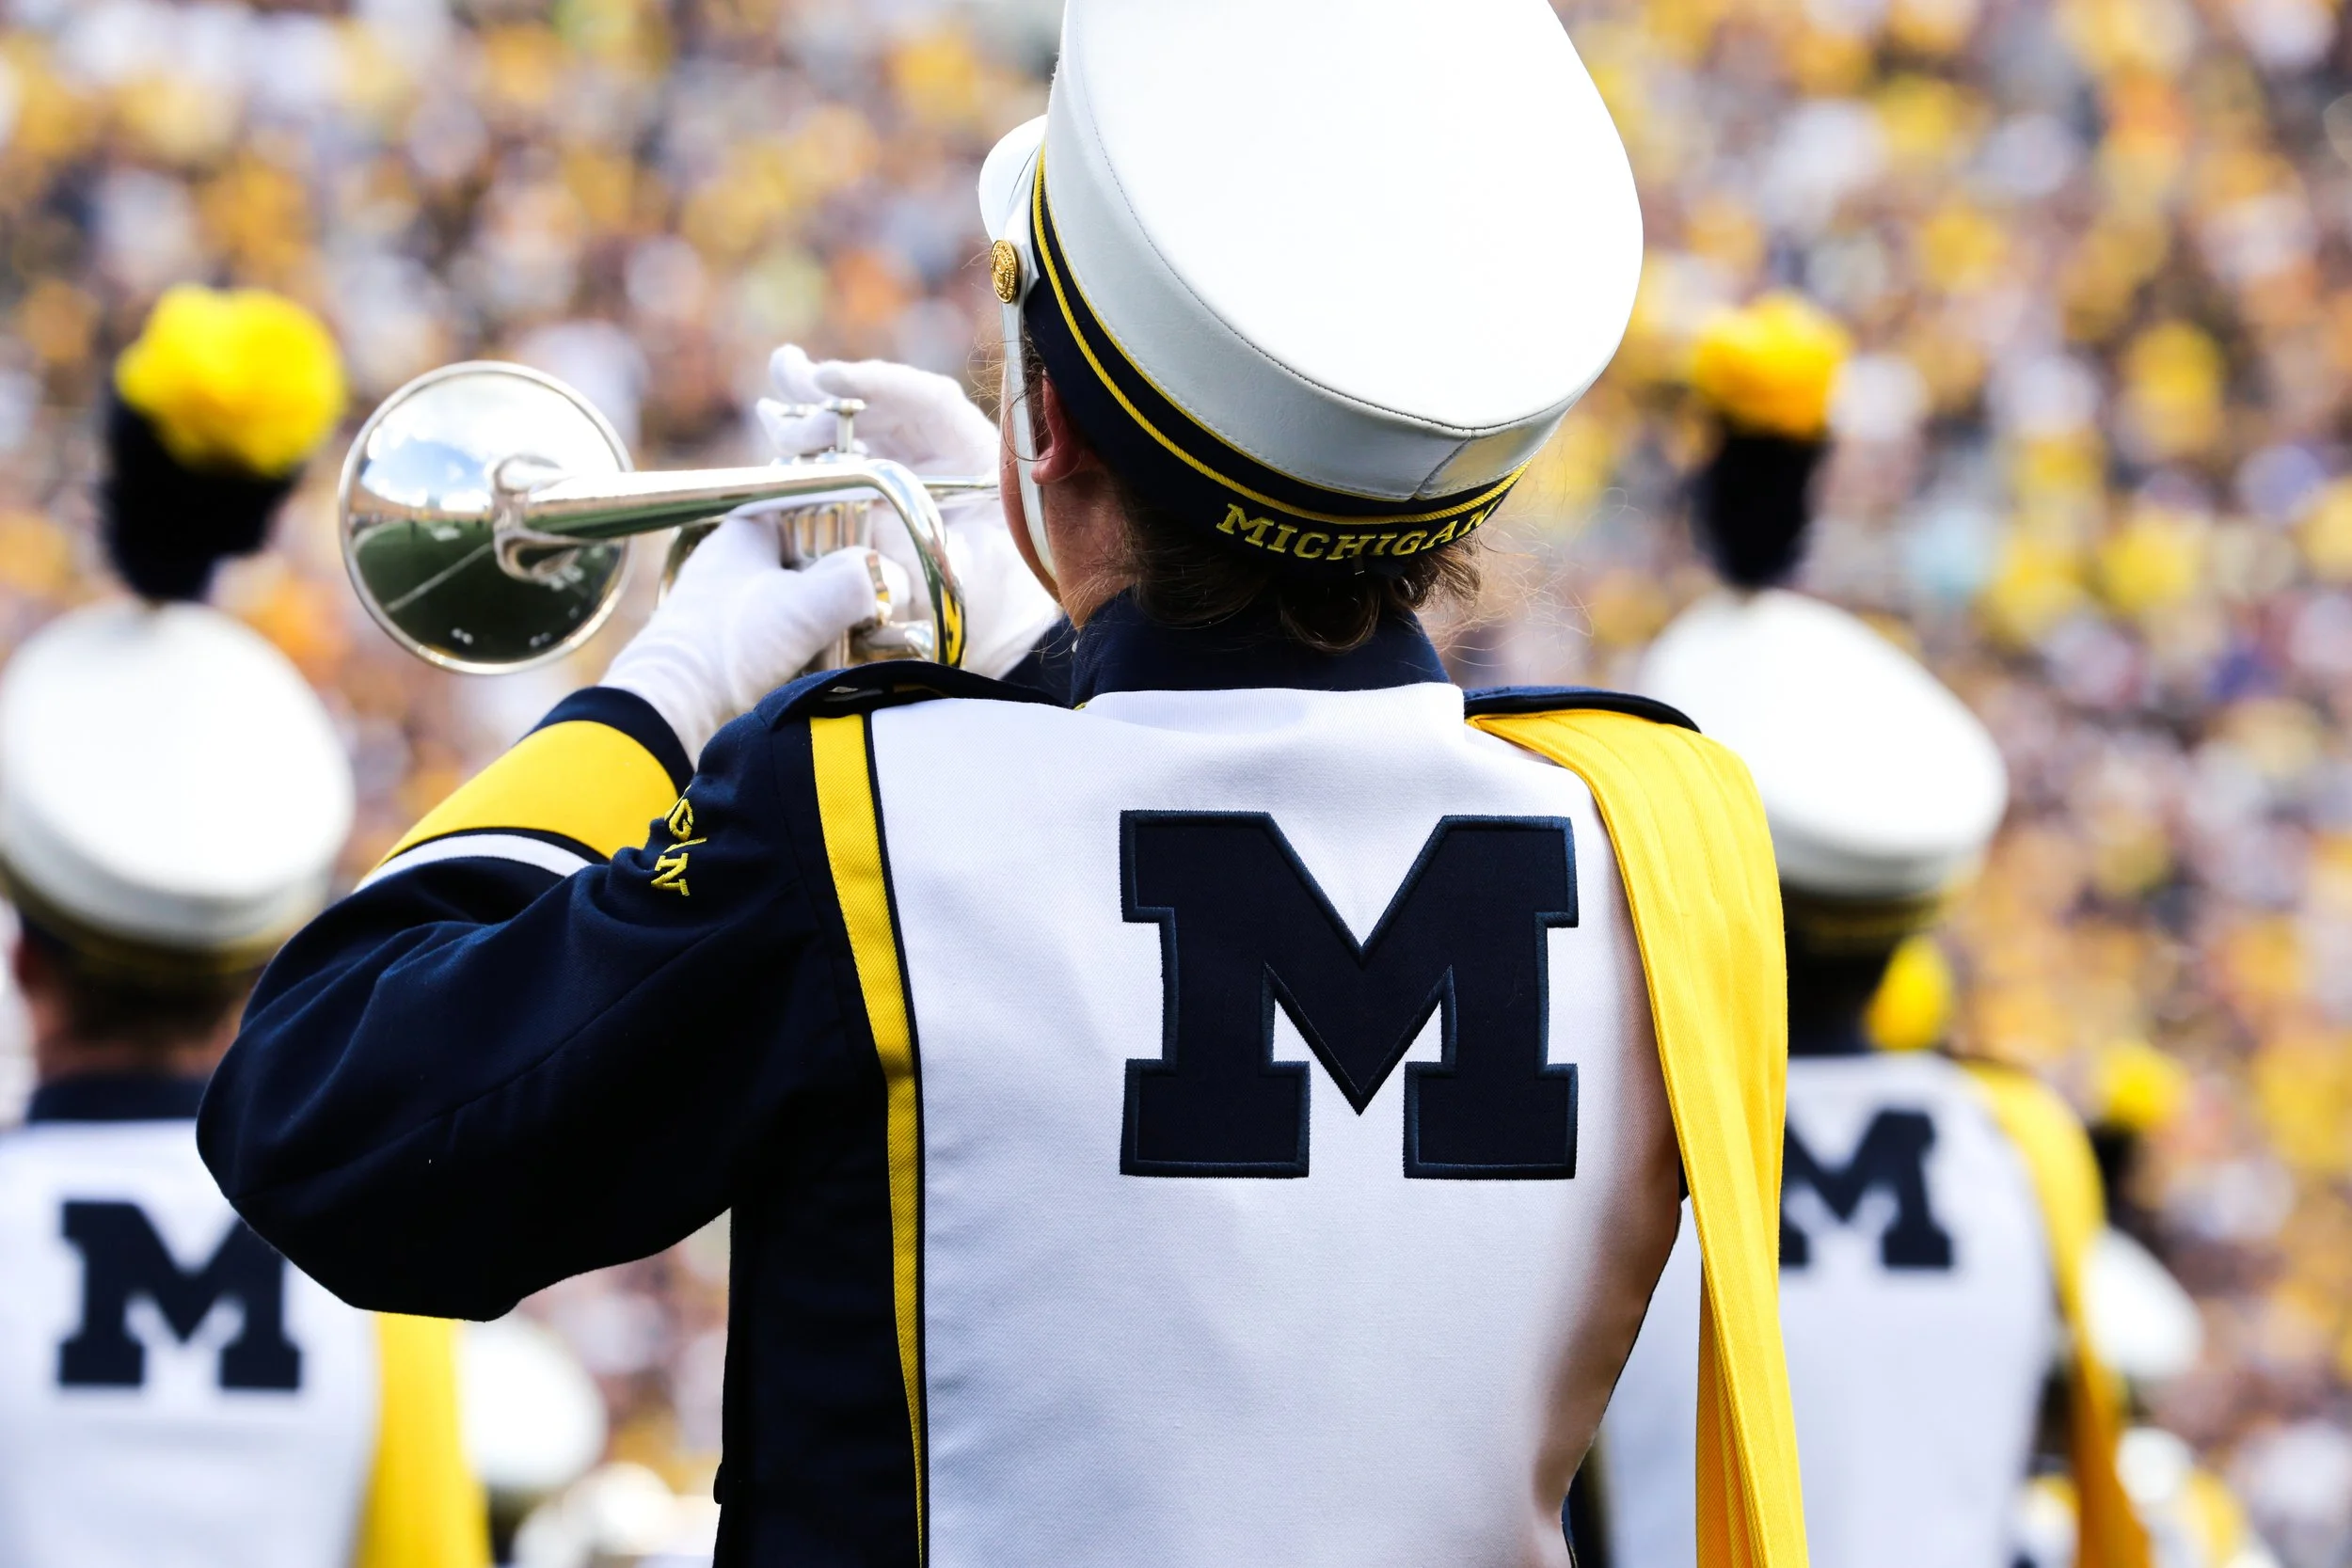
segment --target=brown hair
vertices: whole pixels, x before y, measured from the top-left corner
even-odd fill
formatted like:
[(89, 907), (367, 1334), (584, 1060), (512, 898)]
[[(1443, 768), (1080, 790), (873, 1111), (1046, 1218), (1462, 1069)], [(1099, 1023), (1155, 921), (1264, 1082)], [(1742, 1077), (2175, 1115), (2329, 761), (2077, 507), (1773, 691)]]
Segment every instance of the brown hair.
[[(1153, 502), (1116, 469), (1109, 469), (1127, 524), (1127, 570), (1135, 579), (1131, 594), (1138, 608), (1154, 622), (1176, 626), (1208, 626), (1225, 621), (1264, 602), (1272, 607), (1286, 638), (1322, 653), (1343, 653), (1369, 641), (1385, 617), (1417, 611), (1429, 604), (1474, 598), (1481, 579), (1474, 540), (1466, 540), (1419, 554), (1392, 577), (1363, 571), (1351, 576), (1308, 576), (1232, 548)], [(1024, 380), (1031, 399), (1050, 373), (1025, 329), (1022, 343)]]
[(216, 973), (135, 974), (98, 957), (72, 937), (20, 914), (22, 940), (39, 955), (53, 980), (66, 1036), (81, 1045), (107, 1044), (160, 1055), (204, 1040), (221, 1028), (242, 1006), (260, 972), (248, 969)]

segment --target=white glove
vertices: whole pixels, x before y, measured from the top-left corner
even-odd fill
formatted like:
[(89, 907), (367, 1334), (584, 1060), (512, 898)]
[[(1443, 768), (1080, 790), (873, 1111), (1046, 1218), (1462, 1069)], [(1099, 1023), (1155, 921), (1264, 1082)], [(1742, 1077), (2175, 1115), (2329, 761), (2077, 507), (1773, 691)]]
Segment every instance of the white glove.
[(717, 730), (791, 679), (843, 633), (879, 619), (886, 607), (875, 589), (877, 566), (894, 600), (908, 592), (908, 579), (895, 564), (860, 548), (836, 551), (795, 571), (780, 564), (781, 546), (771, 520), (736, 515), (721, 523), (691, 554), (644, 627), (614, 657), (602, 683), (642, 696), (670, 725), (691, 758), (696, 758)]
[[(756, 411), (762, 428), (781, 456), (793, 457), (828, 450), (835, 437), (834, 414), (788, 415), (784, 404), (810, 404), (828, 397), (862, 399), (867, 405), (856, 420), (859, 451), (903, 464), (920, 476), (996, 473), (1001, 443), (997, 428), (951, 378), (885, 360), (813, 362), (797, 344), (786, 344), (771, 356), (771, 381), (779, 401), (760, 400)], [(992, 491), (943, 498), (940, 509), (947, 530), (949, 561), (966, 597), (966, 668), (993, 678), (1004, 675), (1028, 653), (1060, 615), (1059, 608), (1031, 574), (1009, 534), (1000, 497)], [(873, 546), (920, 582), (920, 566), (903, 527), (887, 506), (874, 509)]]

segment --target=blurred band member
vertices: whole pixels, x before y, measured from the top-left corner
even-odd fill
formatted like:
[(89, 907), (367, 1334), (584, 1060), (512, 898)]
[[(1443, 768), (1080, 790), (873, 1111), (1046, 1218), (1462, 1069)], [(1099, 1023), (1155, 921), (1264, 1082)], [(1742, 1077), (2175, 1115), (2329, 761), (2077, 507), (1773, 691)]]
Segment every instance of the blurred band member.
[[(2203, 1323), (2197, 1305), (2159, 1259), (2155, 1219), (2135, 1192), (2144, 1144), (2182, 1114), (2194, 1087), (2180, 1061), (2143, 1041), (2125, 1039), (2100, 1053), (2090, 1083), (2095, 1114), (2090, 1126), (2110, 1220), (2092, 1248), (2086, 1276), (2089, 1328), (2104, 1363), (2121, 1381), (2135, 1417), (2145, 1422), (2150, 1397), (2197, 1366), (2203, 1349)], [(2200, 1465), (2191, 1448), (2175, 1434), (2150, 1423), (2127, 1429), (2119, 1447), (2119, 1474), (2151, 1539), (2154, 1560), (2166, 1568), (2275, 1568), (2275, 1560), (2224, 1480)], [(2077, 1519), (2074, 1489), (2061, 1471), (2037, 1476), (2021, 1494), (2017, 1535), (2021, 1568), (2067, 1568), (2074, 1559)]]
[[(2115, 1393), (2084, 1335), (2084, 1272), (2102, 1220), (2097, 1170), (2081, 1125), (2056, 1096), (2022, 1073), (1956, 1061), (1936, 1052), (1941, 1021), (1891, 1052), (1872, 1047), (1872, 1000), (1936, 986), (1938, 958), (1915, 939), (1981, 859), (2006, 808), (2006, 768), (1984, 726), (1911, 657), (1851, 615), (1775, 585), (1795, 568), (1844, 334), (1802, 300), (1778, 295), (1721, 320), (1700, 341), (1694, 380), (1721, 420), (1721, 444), (1696, 498), (1701, 540), (1729, 583), (1671, 624), (1644, 659), (1641, 689), (1684, 709), (1750, 765), (1771, 826), (1786, 908), (1790, 1053), (1781, 1205), (1781, 1309), (1801, 1450), (1807, 1530), (1817, 1568), (1997, 1568), (2010, 1560), (2012, 1502), (2028, 1471), (2045, 1377), (2055, 1351), (2067, 1362), (2073, 1480), (2083, 1499), (2082, 1568), (2146, 1568), (2148, 1544), (2117, 1481)], [(1600, 1492), (1618, 1568), (1672, 1568), (1693, 1561), (1688, 1520), (1692, 1340), (1697, 1330), (1698, 1261), (1687, 1223), (1604, 1427)]]
[(199, 1158), (194, 1132), (199, 1099), (254, 977), (281, 940), (320, 907), (353, 814), (353, 781), (331, 721), (296, 670), (261, 636), (199, 601), (220, 558), (254, 551), (312, 447), (333, 427), (342, 403), (342, 374), (323, 326), (277, 296), (182, 288), (167, 293), (115, 371), (103, 505), (108, 554), (135, 594), (69, 612), (23, 644), (0, 673), (0, 868), (22, 925), (13, 964), (33, 1018), (37, 1084), (26, 1126), (0, 1137), (0, 1565), (46, 1568), (146, 1563), (183, 1568), (476, 1568), (487, 1556), (480, 1499), (458, 1455), (451, 1324), (355, 1311), (298, 1272), (234, 1215)]

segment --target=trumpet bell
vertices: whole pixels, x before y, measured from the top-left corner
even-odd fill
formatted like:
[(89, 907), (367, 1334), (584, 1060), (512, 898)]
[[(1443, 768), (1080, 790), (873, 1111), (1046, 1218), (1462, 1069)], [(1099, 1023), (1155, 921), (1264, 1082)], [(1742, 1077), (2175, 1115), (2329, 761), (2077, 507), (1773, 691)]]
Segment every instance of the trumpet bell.
[(339, 495), (345, 562), (358, 595), (377, 623), (404, 647), (438, 666), (468, 673), (499, 673), (546, 663), (593, 634), (615, 609), (629, 559), (625, 538), (585, 542), (537, 535), (519, 528), (518, 499), (550, 479), (621, 474), (633, 467), (625, 445), (607, 420), (571, 388), (517, 364), (469, 361), (431, 372), (402, 388), (370, 416), (345, 460)]

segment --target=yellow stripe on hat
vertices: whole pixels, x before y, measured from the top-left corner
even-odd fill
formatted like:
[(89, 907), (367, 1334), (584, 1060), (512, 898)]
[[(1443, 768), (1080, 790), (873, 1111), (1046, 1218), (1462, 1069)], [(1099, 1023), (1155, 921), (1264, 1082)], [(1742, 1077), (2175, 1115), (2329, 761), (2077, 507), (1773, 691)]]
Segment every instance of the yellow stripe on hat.
[[(1422, 513), (1370, 516), (1320, 512), (1277, 499), (1229, 477), (1168, 435), (1136, 404), (1104, 365), (1073, 307), (1072, 293), (1084, 297), (1073, 277), (1065, 285), (1061, 269), (1055, 263), (1045, 200), (1044, 161), (1041, 150), (1032, 188), (1032, 223), (1039, 261), (1063, 321), (1099, 383), (1110, 393), (1136, 426), (1174, 457), (1213, 483), (1251, 502), (1293, 517), (1357, 531), (1387, 532), (1412, 525), (1447, 522), (1497, 504), (1519, 481), (1533, 462), (1532, 458), (1471, 498)], [(1117, 341), (1106, 324), (1103, 325), (1104, 348), (1181, 416), (1184, 408)], [(1262, 467), (1269, 467), (1186, 415), (1187, 427), (1210, 443)], [(1314, 490), (1331, 488), (1284, 473), (1283, 478)], [(1102, 321), (1089, 303), (1087, 313)]]

